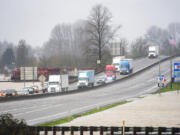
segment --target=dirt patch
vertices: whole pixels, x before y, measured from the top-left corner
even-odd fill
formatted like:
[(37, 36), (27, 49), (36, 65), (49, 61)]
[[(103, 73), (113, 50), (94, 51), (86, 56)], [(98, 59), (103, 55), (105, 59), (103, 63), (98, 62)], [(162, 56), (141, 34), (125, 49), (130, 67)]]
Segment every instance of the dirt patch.
[(170, 127), (180, 127), (180, 93), (174, 92), (169, 92), (161, 94), (151, 95), (147, 97), (138, 99), (130, 103), (118, 106), (108, 110), (94, 114), (76, 119), (69, 123), (65, 124), (62, 125), (65, 126), (115, 126), (122, 126), (122, 121), (125, 120), (126, 126), (150, 126), (157, 127), (161, 126)]

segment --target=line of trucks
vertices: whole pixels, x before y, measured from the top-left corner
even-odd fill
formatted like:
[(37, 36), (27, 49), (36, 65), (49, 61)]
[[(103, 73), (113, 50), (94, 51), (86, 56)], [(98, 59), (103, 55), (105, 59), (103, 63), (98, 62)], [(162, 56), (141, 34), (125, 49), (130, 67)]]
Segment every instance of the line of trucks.
[[(105, 76), (103, 82), (107, 83), (116, 80), (116, 74), (118, 73), (121, 75), (127, 75), (132, 73), (133, 71), (133, 61), (134, 60), (125, 58), (125, 56), (116, 56), (118, 57), (113, 57), (112, 64), (110, 65), (106, 65), (105, 72)], [(93, 87), (95, 82), (95, 71), (93, 70), (80, 70), (82, 71), (78, 71), (78, 79), (77, 86), (78, 88), (89, 87)], [(59, 89), (60, 91), (60, 86), (56, 86), (56, 90), (53, 87), (54, 84), (62, 84), (61, 89), (65, 90), (69, 89), (67, 87), (68, 77), (66, 77), (63, 75), (62, 74), (60, 79), (60, 77), (57, 77), (57, 80), (65, 80), (63, 81), (67, 83), (64, 83), (64, 84), (60, 82), (56, 82), (56, 83), (51, 81), (51, 79), (53, 80), (50, 75), (49, 82), (49, 86), (48, 90), (49, 92), (56, 91), (56, 93)], [(149, 46), (148, 55), (149, 58), (157, 58), (159, 54), (159, 50), (158, 46)], [(52, 83), (52, 88), (51, 86)]]

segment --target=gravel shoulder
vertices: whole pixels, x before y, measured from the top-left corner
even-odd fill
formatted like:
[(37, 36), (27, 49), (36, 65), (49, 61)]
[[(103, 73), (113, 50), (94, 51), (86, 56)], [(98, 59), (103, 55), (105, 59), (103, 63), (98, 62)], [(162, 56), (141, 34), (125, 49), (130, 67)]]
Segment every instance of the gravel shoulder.
[(68, 123), (59, 126), (122, 126), (122, 121), (125, 120), (125, 125), (128, 126), (149, 126), (158, 127), (162, 126), (169, 127), (180, 127), (180, 92), (174, 91), (175, 92), (170, 92), (159, 94), (154, 95), (150, 95), (146, 97), (137, 99), (132, 102), (122, 105), (113, 108), (105, 111), (83, 117), (78, 118)]

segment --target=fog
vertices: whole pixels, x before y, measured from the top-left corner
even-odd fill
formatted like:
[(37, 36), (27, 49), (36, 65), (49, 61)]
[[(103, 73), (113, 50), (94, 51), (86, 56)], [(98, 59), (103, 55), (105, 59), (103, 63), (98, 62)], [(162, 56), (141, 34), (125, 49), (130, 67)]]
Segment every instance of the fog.
[(88, 16), (91, 9), (95, 4), (102, 4), (109, 9), (113, 16), (113, 25), (123, 25), (119, 33), (121, 37), (124, 37), (131, 41), (140, 36), (144, 34), (150, 26), (155, 25), (162, 28), (166, 28), (169, 23), (174, 22), (180, 22), (180, 0), (75, 0), (77, 1), (71, 0), (31, 0), (27, 1), (23, 0), (0, 0), (0, 37), (0, 41), (6, 40), (13, 43), (17, 44), (20, 39), (25, 39), (30, 45), (35, 46), (41, 46), (49, 39), (51, 31), (56, 24), (61, 23), (74, 23), (79, 20), (85, 20)]

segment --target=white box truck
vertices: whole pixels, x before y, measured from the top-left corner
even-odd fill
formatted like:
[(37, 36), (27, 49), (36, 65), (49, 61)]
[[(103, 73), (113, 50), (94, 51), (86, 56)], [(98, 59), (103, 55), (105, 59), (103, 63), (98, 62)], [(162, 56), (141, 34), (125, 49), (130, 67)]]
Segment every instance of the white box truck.
[(94, 86), (94, 70), (81, 70), (83, 71), (79, 71), (78, 74), (78, 81), (77, 86), (78, 88), (89, 87), (89, 86), (92, 87)]
[(48, 85), (48, 92), (58, 92), (67, 91), (69, 86), (69, 84), (68, 75), (66, 74), (62, 75), (51, 75), (49, 76)]
[(149, 58), (157, 58), (159, 54), (159, 47), (157, 46), (149, 46), (148, 55)]
[(125, 59), (125, 56), (116, 56), (118, 57), (113, 57), (112, 65), (116, 66), (115, 67), (115, 71), (118, 71), (119, 73), (120, 69), (120, 63), (122, 59)]

